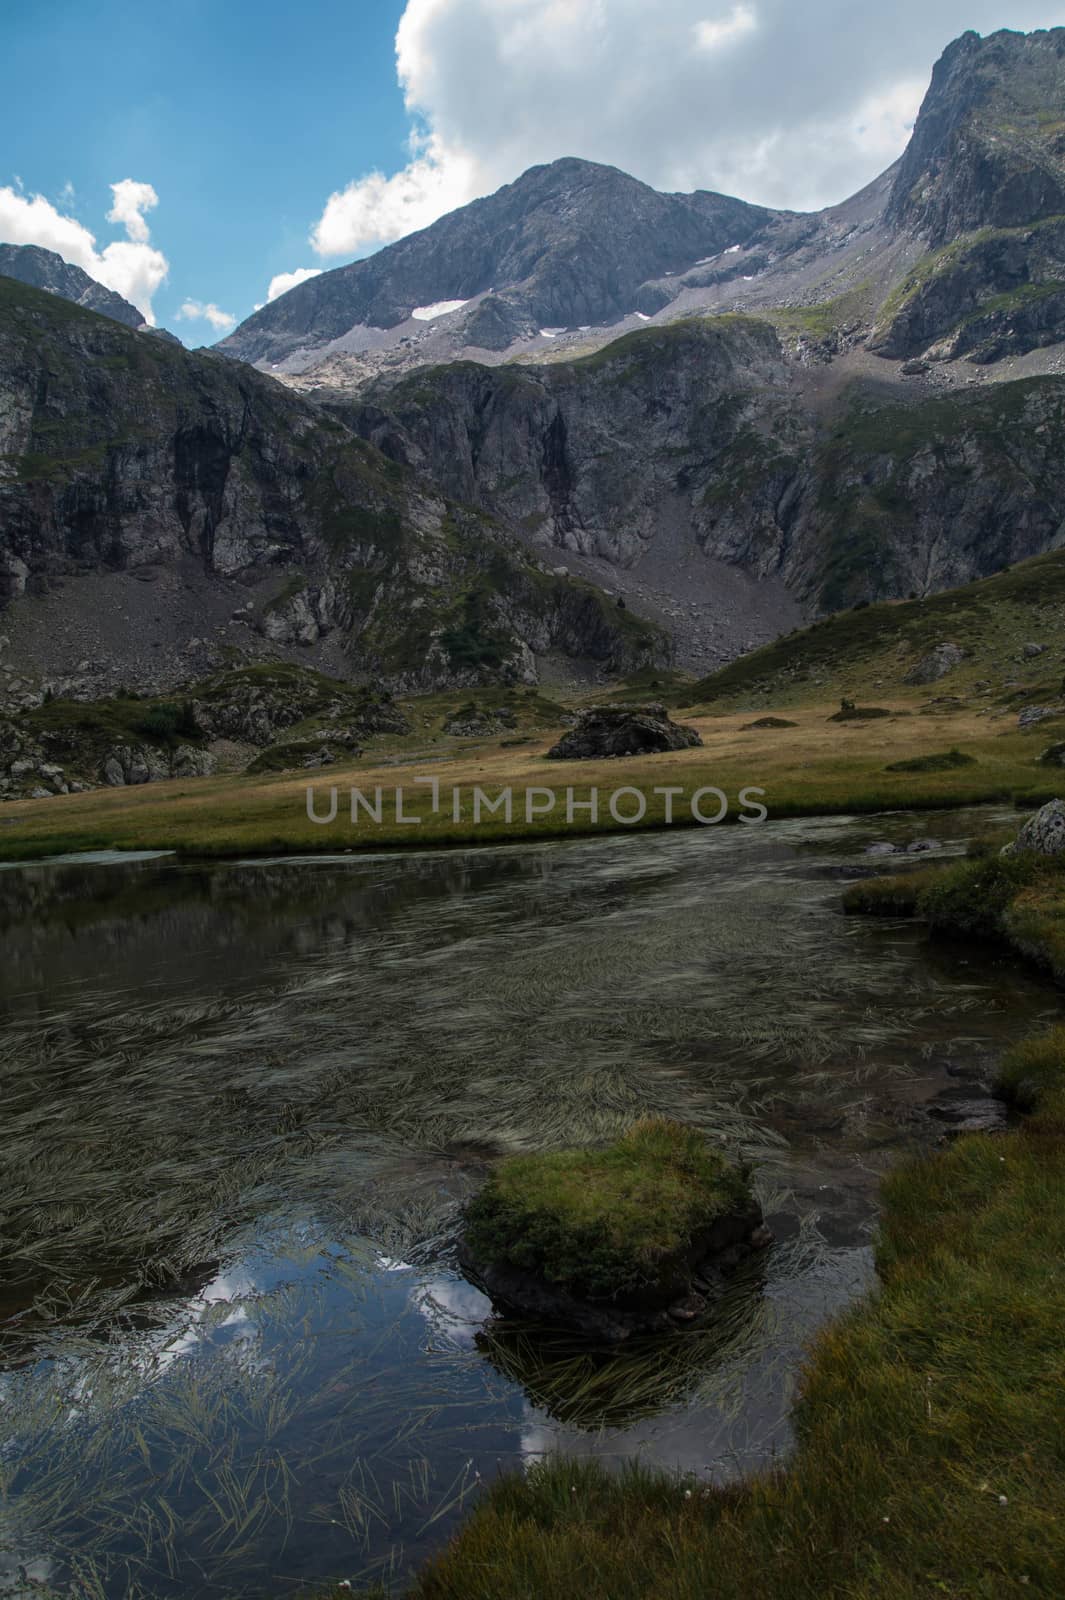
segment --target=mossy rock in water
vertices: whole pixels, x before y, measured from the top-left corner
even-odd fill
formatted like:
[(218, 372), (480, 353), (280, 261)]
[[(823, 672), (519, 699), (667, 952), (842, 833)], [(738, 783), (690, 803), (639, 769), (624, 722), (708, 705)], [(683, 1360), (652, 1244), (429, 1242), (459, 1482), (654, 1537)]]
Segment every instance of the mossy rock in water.
[(466, 1209), (465, 1232), (458, 1255), (465, 1270), (499, 1304), (549, 1322), (569, 1325), (602, 1338), (620, 1339), (635, 1331), (662, 1330), (699, 1319), (722, 1277), (744, 1257), (770, 1240), (746, 1173), (708, 1145), (697, 1131), (664, 1119), (644, 1119), (608, 1148), (564, 1150), (505, 1158)]

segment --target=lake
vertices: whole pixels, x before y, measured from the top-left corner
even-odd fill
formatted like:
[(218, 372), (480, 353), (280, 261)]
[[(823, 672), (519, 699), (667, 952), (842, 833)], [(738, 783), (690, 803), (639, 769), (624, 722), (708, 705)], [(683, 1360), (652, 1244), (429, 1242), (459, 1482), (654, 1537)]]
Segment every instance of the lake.
[[(3, 1108), (0, 1309), (0, 1590), (102, 1597), (284, 1595), (329, 1578), (396, 1581), (451, 1533), (483, 1481), (550, 1451), (645, 1460), (718, 1483), (787, 1455), (790, 1405), (806, 1344), (824, 1320), (871, 1287), (878, 1178), (907, 1151), (933, 1147), (960, 1099), (979, 1095), (1004, 1044), (1060, 1012), (1055, 992), (1006, 958), (931, 942), (912, 924), (843, 918), (839, 895), (873, 839), (942, 841), (924, 861), (956, 854), (996, 813), (821, 819), (446, 853), (195, 864), (167, 856), (85, 858), (0, 869), (0, 1098)], [(682, 1118), (750, 1161), (777, 1242), (736, 1276), (710, 1327), (604, 1352), (555, 1332), (498, 1318), (453, 1263), (460, 1207), (499, 1153), (609, 1138), (646, 1111)]]

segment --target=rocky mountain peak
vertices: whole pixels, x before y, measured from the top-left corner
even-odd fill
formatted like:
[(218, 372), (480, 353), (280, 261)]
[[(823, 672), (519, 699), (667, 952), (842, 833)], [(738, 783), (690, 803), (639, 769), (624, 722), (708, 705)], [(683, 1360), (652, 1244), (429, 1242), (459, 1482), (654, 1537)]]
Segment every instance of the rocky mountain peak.
[(729, 197), (703, 192), (692, 195), (664, 195), (618, 169), (570, 157), (529, 169), (515, 181), (366, 258), (308, 280), (254, 314), (219, 345), (224, 352), (246, 360), (280, 362), (297, 349), (319, 349), (361, 327), (388, 331), (438, 305), (464, 307), (467, 344), (496, 349), (543, 325), (606, 324), (634, 311), (639, 286), (753, 237), (774, 214)]
[(1065, 27), (1025, 34), (1004, 29), (984, 38), (970, 31), (951, 43), (937, 62), (908, 147), (898, 170), (885, 215), (888, 222), (921, 235), (935, 249), (958, 235), (988, 226), (998, 228), (1020, 226), (1065, 213)]

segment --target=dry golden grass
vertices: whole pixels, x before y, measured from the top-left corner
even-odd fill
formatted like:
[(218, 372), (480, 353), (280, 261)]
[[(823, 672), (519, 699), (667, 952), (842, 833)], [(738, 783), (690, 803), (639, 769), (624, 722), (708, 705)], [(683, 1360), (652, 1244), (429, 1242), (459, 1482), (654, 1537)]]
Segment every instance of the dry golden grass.
[[(175, 849), (191, 855), (363, 849), (483, 843), (618, 829), (606, 811), (606, 797), (615, 789), (632, 786), (648, 797), (643, 826), (663, 826), (667, 803), (654, 787), (683, 786), (687, 795), (675, 801), (675, 823), (690, 821), (687, 800), (699, 786), (716, 786), (730, 797), (730, 816), (738, 815), (741, 788), (762, 788), (770, 817), (952, 805), (1055, 793), (1055, 775), (1034, 763), (1045, 740), (964, 708), (948, 716), (921, 716), (911, 701), (887, 701), (894, 715), (869, 722), (830, 722), (834, 703), (788, 710), (795, 727), (744, 731), (751, 709), (716, 716), (676, 714), (699, 729), (704, 746), (655, 756), (576, 762), (545, 761), (552, 735), (513, 749), (488, 741), (447, 756), (366, 754), (351, 763), (294, 773), (184, 780), (7, 804), (0, 812), (0, 860), (95, 849)], [(940, 772), (888, 773), (889, 763), (952, 748), (973, 756), (976, 764)], [(507, 785), (514, 790), (513, 821), (483, 813), (478, 825), (471, 818), (474, 785), (493, 797)], [(384, 821), (376, 826), (362, 812), (357, 828), (350, 824), (348, 793), (352, 786), (371, 798), (378, 785), (382, 789)], [(325, 827), (307, 819), (307, 786), (314, 787), (323, 814), (332, 788), (339, 792), (338, 820)], [(552, 790), (557, 797), (553, 812), (525, 821), (525, 792), (535, 788)], [(600, 791), (601, 814), (597, 824), (580, 808), (567, 824), (564, 804), (568, 787), (578, 808), (593, 787)], [(432, 815), (429, 786), (413, 784), (416, 777), (438, 777), (443, 795), (440, 813)], [(396, 788), (403, 788), (403, 810), (421, 820), (416, 824), (395, 821)], [(464, 814), (457, 823), (452, 813), (451, 789), (464, 790)], [(712, 814), (716, 802), (708, 796), (703, 807)]]

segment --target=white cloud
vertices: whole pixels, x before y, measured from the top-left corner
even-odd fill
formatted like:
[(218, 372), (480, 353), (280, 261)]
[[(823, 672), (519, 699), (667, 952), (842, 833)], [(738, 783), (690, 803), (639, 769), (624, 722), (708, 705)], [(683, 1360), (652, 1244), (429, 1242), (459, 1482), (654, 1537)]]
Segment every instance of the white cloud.
[(215, 303), (205, 303), (189, 299), (183, 302), (177, 315), (178, 320), (185, 320), (189, 321), (202, 320), (210, 324), (212, 328), (222, 331), (232, 328), (237, 321), (236, 317), (222, 310)]
[(267, 292), (266, 303), (271, 302), (292, 288), (305, 281), (321, 274), (322, 268), (299, 268), (290, 272), (277, 274), (270, 281)]
[(111, 185), (114, 202), (107, 219), (125, 225), (128, 239), (111, 242), (98, 252), (95, 235), (79, 220), (64, 214), (40, 194), (26, 196), (18, 179), (18, 188), (0, 187), (0, 238), (8, 243), (37, 245), (53, 251), (135, 305), (150, 325), (155, 324), (151, 297), (167, 278), (169, 264), (164, 254), (149, 243), (149, 231), (142, 213), (158, 202), (153, 187), (127, 179)]
[(726, 18), (712, 20), (700, 20), (695, 25), (695, 38), (698, 48), (705, 51), (716, 50), (757, 29), (758, 21), (753, 8), (744, 4), (737, 4)]
[(155, 208), (158, 204), (158, 196), (152, 185), (128, 179), (112, 185), (113, 205), (107, 216), (108, 221), (126, 226), (128, 239), (140, 243), (146, 243), (151, 235), (143, 212)]
[(331, 195), (311, 235), (312, 246), (319, 255), (355, 254), (371, 246), (398, 238), (420, 229), (484, 191), (478, 188), (478, 163), (460, 150), (447, 150), (438, 139), (430, 138), (406, 167), (390, 178), (374, 171)]
[(888, 7), (863, 7), (839, 0), (658, 0), (650, 20), (645, 0), (408, 0), (396, 34), (397, 74), (411, 121), (410, 159), (397, 173), (366, 173), (330, 196), (310, 238), (321, 257), (358, 254), (429, 224), (440, 215), (514, 179), (529, 166), (570, 154), (618, 166), (661, 189), (715, 189), (767, 204), (808, 210), (840, 201), (866, 184), (901, 153), (936, 57), (964, 29), (1034, 28), (1062, 22), (1060, 5), (1051, 0), (901, 0)]

